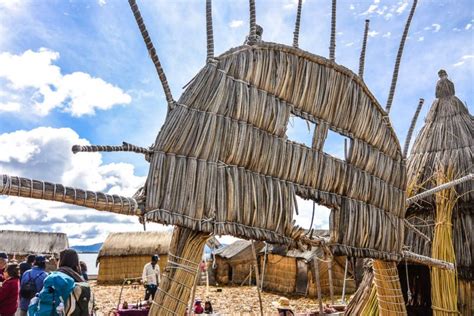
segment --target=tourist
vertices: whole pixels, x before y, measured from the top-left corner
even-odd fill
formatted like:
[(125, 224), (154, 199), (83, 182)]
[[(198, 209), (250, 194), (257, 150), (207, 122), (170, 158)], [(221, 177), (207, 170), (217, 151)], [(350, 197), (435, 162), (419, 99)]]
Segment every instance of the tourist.
[(89, 285), (83, 279), (77, 252), (73, 249), (67, 249), (60, 252), (58, 270), (48, 275), (44, 281), (44, 288), (35, 299), (33, 299), (28, 309), (28, 315), (33, 316), (47, 316), (70, 315), (91, 315), (93, 308), (93, 296)]
[(210, 301), (206, 301), (205, 304), (204, 309), (204, 313), (207, 314), (213, 314), (213, 310), (212, 305)]
[(0, 252), (0, 283), (4, 281), (3, 273), (7, 265), (8, 261), (8, 257), (6, 253), (2, 252)]
[(204, 312), (204, 310), (201, 304), (202, 301), (200, 299), (196, 299), (193, 310), (195, 314), (203, 314)]
[(82, 272), (82, 276), (85, 281), (88, 281), (89, 280), (87, 272), (87, 266), (85, 262), (84, 261), (80, 261), (79, 264), (80, 264), (80, 268)]
[(160, 268), (158, 262), (160, 257), (156, 254), (151, 257), (151, 262), (145, 264), (143, 271), (142, 278), (143, 283), (145, 288), (145, 300), (154, 299), (155, 294), (160, 283)]
[(28, 255), (25, 261), (21, 262), (19, 266), (20, 274), (20, 280), (21, 278), (25, 272), (31, 269), (32, 269), (36, 256), (32, 254)]
[(46, 264), (46, 257), (39, 255), (35, 257), (35, 259), (32, 268), (24, 273), (21, 278), (20, 293), (20, 316), (26, 316), (27, 314), (28, 307), (32, 298), (39, 292), (42, 290), (44, 281), (48, 274), (45, 270)]
[(0, 316), (11, 316), (15, 315), (18, 307), (19, 285), (19, 273), (17, 264), (9, 263), (3, 272), (3, 276), (4, 280), (2, 285), (0, 288)]
[(278, 301), (272, 303), (275, 308), (277, 309), (278, 313), (279, 316), (294, 316), (294, 314), (292, 310), (292, 306), (290, 305), (290, 301), (288, 298), (284, 297), (280, 297), (278, 300)]

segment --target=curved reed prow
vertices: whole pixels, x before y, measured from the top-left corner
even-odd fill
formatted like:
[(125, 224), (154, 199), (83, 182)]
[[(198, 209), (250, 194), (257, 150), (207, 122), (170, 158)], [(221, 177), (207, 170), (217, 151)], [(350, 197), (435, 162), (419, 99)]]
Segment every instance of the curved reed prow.
[(0, 195), (14, 196), (37, 199), (55, 201), (80, 206), (86, 207), (102, 211), (106, 211), (119, 214), (128, 215), (142, 215), (141, 211), (138, 207), (138, 203), (134, 198), (108, 194), (69, 187), (59, 184), (19, 177), (6, 175), (0, 175)]

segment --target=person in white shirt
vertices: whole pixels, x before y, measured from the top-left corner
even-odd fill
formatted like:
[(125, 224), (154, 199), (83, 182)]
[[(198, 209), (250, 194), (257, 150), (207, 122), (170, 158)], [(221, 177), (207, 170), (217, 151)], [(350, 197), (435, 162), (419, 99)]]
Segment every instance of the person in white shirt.
[(155, 294), (160, 283), (160, 268), (158, 262), (160, 257), (156, 254), (151, 257), (151, 262), (145, 264), (143, 271), (142, 278), (143, 283), (145, 287), (145, 300), (154, 299)]

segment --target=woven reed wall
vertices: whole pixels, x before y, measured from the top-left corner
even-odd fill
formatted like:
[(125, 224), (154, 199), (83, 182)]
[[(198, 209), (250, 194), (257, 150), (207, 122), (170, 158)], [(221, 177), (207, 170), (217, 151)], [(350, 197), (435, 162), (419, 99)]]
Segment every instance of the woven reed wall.
[(215, 270), (216, 277), (216, 281), (220, 284), (229, 284), (229, 270), (230, 266), (226, 260), (220, 257), (215, 257), (216, 263), (216, 272)]
[[(150, 255), (142, 256), (122, 256), (102, 257), (100, 260), (97, 282), (103, 284), (121, 284), (125, 278), (133, 278), (142, 276), (144, 265), (150, 261)], [(160, 270), (163, 274), (168, 258), (168, 255), (160, 255), (160, 260), (159, 262)]]
[(458, 285), (458, 310), (461, 315), (474, 315), (474, 281), (459, 280)]
[[(292, 257), (287, 257), (275, 254), (268, 254), (264, 278), (264, 289), (285, 294), (295, 294), (297, 276), (297, 259)], [(335, 295), (340, 295), (342, 291), (344, 275), (344, 267), (340, 265), (340, 260), (345, 261), (345, 258), (340, 257), (337, 261), (333, 263), (333, 287)], [(328, 272), (327, 266), (325, 262), (320, 262), (319, 268), (320, 272), (320, 281), (323, 295), (330, 295)], [(312, 298), (317, 297), (317, 288), (310, 269), (308, 266), (308, 291), (307, 296)], [(355, 284), (354, 280), (348, 280), (346, 284), (346, 293), (351, 295), (355, 290)], [(260, 267), (263, 267), (263, 257), (260, 257)]]
[[(286, 257), (274, 254), (268, 254), (264, 275), (263, 288), (266, 290), (273, 291), (281, 293), (289, 293), (294, 294), (296, 286), (296, 273), (297, 275), (296, 258)], [(263, 257), (260, 257), (260, 266), (263, 267)]]
[[(216, 279), (218, 283), (223, 285), (236, 284), (240, 285), (249, 275), (252, 264), (249, 260), (237, 262), (233, 262), (232, 260), (226, 259), (216, 256), (216, 266), (217, 264), (216, 273)], [(232, 269), (231, 277), (229, 280), (229, 270)], [(255, 279), (255, 274), (253, 273), (251, 278)]]
[[(324, 58), (282, 45), (262, 43), (251, 47), (243, 46), (232, 50), (219, 57), (217, 63), (208, 63), (190, 83), (175, 107), (169, 114), (156, 140), (146, 187), (147, 219), (154, 221), (188, 227), (192, 229), (278, 243), (292, 244), (304, 231), (294, 225), (295, 194), (334, 208), (331, 235), (336, 253), (383, 258), (393, 260), (398, 259), (402, 245), (406, 174), (398, 142), (385, 114), (362, 81), (346, 68), (331, 64)], [(287, 140), (285, 134), (290, 113), (331, 129), (351, 138), (347, 161), (334, 158), (321, 151)]]

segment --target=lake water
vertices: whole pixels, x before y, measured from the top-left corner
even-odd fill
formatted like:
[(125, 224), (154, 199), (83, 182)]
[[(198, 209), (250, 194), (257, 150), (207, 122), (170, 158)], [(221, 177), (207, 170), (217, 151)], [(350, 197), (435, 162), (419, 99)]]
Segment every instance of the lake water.
[(79, 258), (80, 260), (85, 262), (87, 266), (88, 270), (87, 273), (90, 275), (97, 275), (98, 273), (98, 267), (96, 267), (96, 261), (98, 254), (99, 253), (79, 253)]

